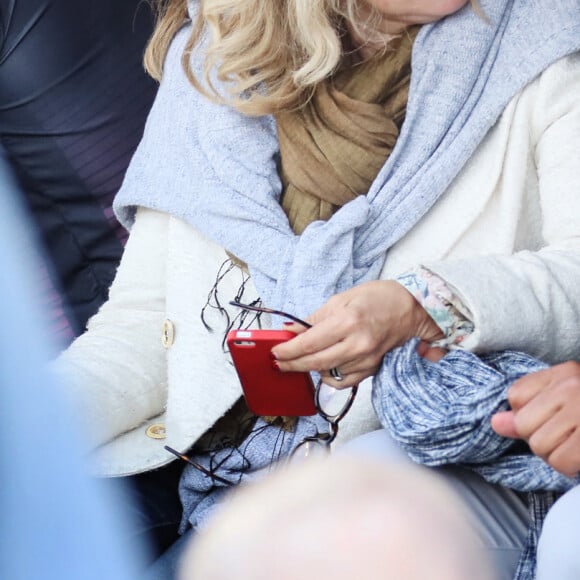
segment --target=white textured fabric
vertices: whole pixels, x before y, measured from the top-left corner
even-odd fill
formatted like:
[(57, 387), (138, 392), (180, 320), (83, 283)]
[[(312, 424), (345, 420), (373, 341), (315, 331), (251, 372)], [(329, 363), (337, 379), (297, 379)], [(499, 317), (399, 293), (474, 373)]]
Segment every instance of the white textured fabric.
[[(51, 366), (66, 381), (86, 418), (96, 447), (95, 468), (100, 475), (126, 475), (160, 466), (175, 458), (162, 447), (167, 444), (181, 451), (185, 450), (231, 407), (242, 394), (235, 372), (222, 350), (224, 319), (209, 312), (208, 319), (216, 331), (209, 334), (201, 321), (200, 315), (221, 263), (228, 258), (225, 251), (207, 240), (188, 225), (166, 214), (142, 209), (131, 234), (107, 302), (89, 322), (88, 331), (77, 339)], [(225, 305), (238, 291), (242, 279), (240, 270), (234, 270), (221, 284)], [(167, 349), (161, 344), (164, 321), (170, 321), (174, 329), (174, 343)], [(146, 432), (149, 425), (167, 424), (167, 439), (152, 439)], [(249, 302), (256, 296), (250, 281), (245, 294)]]
[(508, 348), (527, 352), (552, 363), (578, 357), (580, 318), (580, 167), (578, 151), (580, 144), (580, 55), (573, 55), (553, 65), (508, 105), (500, 120), (488, 134), (474, 155), (446, 193), (414, 229), (390, 250), (382, 276), (393, 277), (422, 263), (452, 286), (473, 315), (476, 330), (462, 345), (464, 349), (486, 352)]

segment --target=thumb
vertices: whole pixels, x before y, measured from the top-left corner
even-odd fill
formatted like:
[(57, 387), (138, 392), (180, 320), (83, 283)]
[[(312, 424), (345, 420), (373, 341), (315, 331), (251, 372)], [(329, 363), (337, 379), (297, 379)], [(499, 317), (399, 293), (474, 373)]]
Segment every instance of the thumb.
[(417, 353), (422, 357), (433, 362), (437, 362), (447, 354), (447, 350), (437, 347), (431, 347), (429, 343), (425, 341), (420, 341), (417, 347)]
[(491, 421), (491, 425), (494, 431), (503, 437), (514, 438), (520, 438), (520, 436), (516, 430), (513, 411), (502, 411), (504, 412), (499, 412), (492, 416)]

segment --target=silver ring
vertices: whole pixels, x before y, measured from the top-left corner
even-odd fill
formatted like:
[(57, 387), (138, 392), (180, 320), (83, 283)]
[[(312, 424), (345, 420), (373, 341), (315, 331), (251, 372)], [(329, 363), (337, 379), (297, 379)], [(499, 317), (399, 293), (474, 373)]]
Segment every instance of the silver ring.
[(343, 380), (343, 377), (338, 367), (335, 367), (330, 369), (330, 373), (333, 379), (339, 382)]

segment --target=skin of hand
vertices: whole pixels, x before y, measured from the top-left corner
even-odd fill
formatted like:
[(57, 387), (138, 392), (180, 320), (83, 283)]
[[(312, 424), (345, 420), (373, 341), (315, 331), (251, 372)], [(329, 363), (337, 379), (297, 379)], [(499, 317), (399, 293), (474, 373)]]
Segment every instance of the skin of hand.
[[(309, 330), (295, 323), (285, 326), (298, 335), (291, 340), (276, 346), (272, 351), (280, 371), (319, 371), (324, 382), (335, 388), (349, 387), (376, 373), (385, 354), (413, 337), (417, 336), (428, 342), (441, 338), (443, 333), (430, 316), (408, 291), (397, 282), (384, 280), (368, 282), (336, 295), (306, 320), (313, 325)], [(344, 380), (339, 382), (333, 379), (327, 371), (334, 367), (339, 368)]]
[(562, 474), (572, 477), (580, 473), (580, 363), (570, 361), (523, 377), (514, 383), (507, 394), (512, 410), (498, 413), (492, 417), (492, 427), (497, 433), (506, 437), (525, 439), (533, 452)]
[(435, 347), (431, 346), (428, 342), (424, 341), (420, 341), (417, 347), (417, 353), (422, 357), (432, 362), (437, 362), (447, 354), (448, 350), (440, 347)]

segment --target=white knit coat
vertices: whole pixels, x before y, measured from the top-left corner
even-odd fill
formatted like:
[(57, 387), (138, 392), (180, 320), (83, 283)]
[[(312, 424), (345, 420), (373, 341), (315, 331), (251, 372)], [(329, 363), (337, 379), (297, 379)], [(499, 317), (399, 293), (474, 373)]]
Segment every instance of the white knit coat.
[[(554, 64), (514, 98), (462, 172), (426, 216), (389, 253), (381, 277), (390, 279), (422, 263), (440, 276), (458, 293), (473, 315), (475, 330), (462, 347), (478, 352), (509, 348), (522, 350), (551, 362), (580, 357), (580, 56), (574, 55)], [(155, 468), (174, 459), (162, 446), (166, 444), (182, 451), (191, 446), (241, 395), (238, 379), (222, 350), (223, 324), (215, 314), (209, 314), (216, 331), (210, 334), (201, 323), (200, 314), (226, 253), (181, 220), (143, 207), (138, 213), (108, 301), (91, 320), (87, 331), (61, 355), (52, 368), (63, 378), (86, 421), (94, 449), (94, 470), (101, 475), (127, 475)], [(340, 428), (343, 440), (379, 426), (370, 404), (370, 381), (364, 382), (354, 407)], [(240, 272), (233, 272), (221, 283), (220, 293), (223, 304), (233, 297), (241, 282)], [(245, 300), (256, 293), (250, 282)]]

